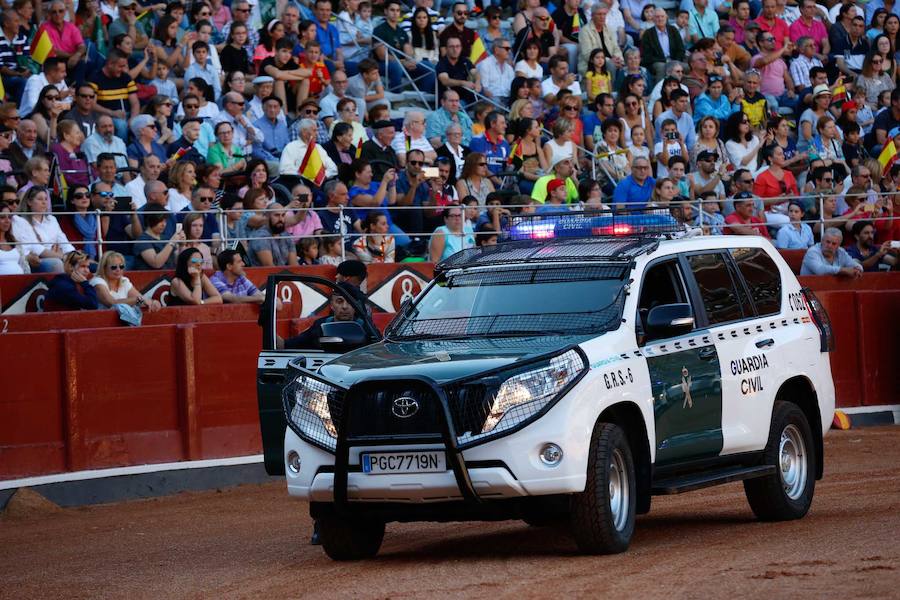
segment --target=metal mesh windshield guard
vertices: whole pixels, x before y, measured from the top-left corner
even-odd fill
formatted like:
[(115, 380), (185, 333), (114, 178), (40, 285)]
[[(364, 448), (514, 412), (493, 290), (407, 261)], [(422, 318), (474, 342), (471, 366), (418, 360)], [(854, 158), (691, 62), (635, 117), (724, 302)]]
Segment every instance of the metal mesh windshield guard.
[(597, 310), (578, 312), (473, 316), (420, 319), (410, 318), (394, 321), (389, 335), (393, 339), (461, 338), (471, 336), (508, 336), (547, 335), (574, 335), (603, 332), (609, 330), (619, 320), (625, 295), (620, 291), (611, 303)]

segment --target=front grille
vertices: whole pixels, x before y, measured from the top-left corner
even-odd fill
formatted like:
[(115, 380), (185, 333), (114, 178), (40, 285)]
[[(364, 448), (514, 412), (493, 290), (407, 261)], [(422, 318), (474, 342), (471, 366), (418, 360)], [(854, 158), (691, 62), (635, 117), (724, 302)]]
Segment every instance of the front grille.
[(348, 393), (345, 404), (349, 409), (349, 417), (347, 423), (347, 436), (351, 438), (394, 436), (402, 437), (417, 436), (440, 436), (442, 432), (441, 406), (436, 394), (426, 385), (413, 382), (387, 382), (379, 385), (366, 386), (360, 389), (355, 389)]

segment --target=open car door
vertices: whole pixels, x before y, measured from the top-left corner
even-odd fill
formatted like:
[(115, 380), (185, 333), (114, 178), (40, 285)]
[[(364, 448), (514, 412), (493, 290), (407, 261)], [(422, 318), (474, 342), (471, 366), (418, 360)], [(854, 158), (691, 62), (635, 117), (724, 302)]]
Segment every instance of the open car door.
[[(356, 298), (349, 296), (331, 281), (317, 276), (286, 273), (269, 276), (266, 287), (266, 298), (260, 313), (263, 340), (257, 368), (257, 395), (265, 468), (269, 475), (281, 475), (285, 474), (283, 452), (286, 421), (283, 408), (282, 395), (289, 363), (314, 371), (330, 360), (345, 352), (380, 340), (381, 336), (371, 320), (366, 309)], [(363, 318), (363, 339), (349, 344), (333, 344), (323, 344), (314, 347), (284, 350), (284, 340), (296, 335), (310, 327), (316, 319), (330, 314), (328, 304), (331, 293), (337, 293), (344, 297)]]

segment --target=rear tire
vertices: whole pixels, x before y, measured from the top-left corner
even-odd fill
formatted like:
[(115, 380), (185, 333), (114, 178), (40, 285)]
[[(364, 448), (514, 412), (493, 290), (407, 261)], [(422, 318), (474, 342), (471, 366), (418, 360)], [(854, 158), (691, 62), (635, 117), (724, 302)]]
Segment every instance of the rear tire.
[(378, 553), (384, 537), (385, 527), (384, 522), (342, 519), (332, 516), (319, 519), (319, 527), (320, 540), (324, 550), (331, 559), (339, 561), (345, 561), (360, 560), (374, 557)]
[(782, 521), (802, 518), (808, 512), (814, 495), (816, 466), (815, 443), (807, 418), (800, 408), (791, 402), (775, 401), (769, 439), (764, 454), (764, 462), (777, 468), (774, 474), (744, 481), (745, 494), (753, 512), (761, 521)]
[(573, 496), (571, 502), (570, 521), (574, 538), (581, 552), (591, 554), (612, 554), (627, 551), (634, 530), (637, 489), (632, 454), (624, 431), (615, 424), (601, 422), (596, 425), (592, 438), (585, 490)]

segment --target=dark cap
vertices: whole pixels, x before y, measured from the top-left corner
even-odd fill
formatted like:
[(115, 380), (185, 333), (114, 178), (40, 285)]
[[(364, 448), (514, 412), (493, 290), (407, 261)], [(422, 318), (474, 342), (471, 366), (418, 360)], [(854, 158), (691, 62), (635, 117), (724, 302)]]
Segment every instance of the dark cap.
[(318, 101), (312, 98), (308, 98), (299, 104), (298, 108), (298, 112), (303, 108), (307, 106), (313, 106), (319, 109), (319, 105)]
[(703, 150), (698, 154), (697, 159), (698, 161), (709, 160), (716, 161), (719, 157), (717, 153), (713, 151), (707, 150)]
[(365, 280), (367, 276), (367, 267), (362, 261), (356, 260), (346, 260), (337, 265), (337, 273), (345, 277), (357, 277), (361, 280)]
[(377, 130), (386, 128), (391, 127), (395, 127), (395, 125), (392, 121), (388, 120), (382, 120), (375, 122), (372, 126), (372, 130)]
[(754, 196), (751, 192), (745, 191), (741, 191), (734, 196), (733, 200), (746, 200), (748, 199), (753, 200)]
[(749, 30), (754, 29), (760, 30), (761, 28), (760, 24), (756, 21), (750, 20), (745, 26), (744, 24), (744, 29), (745, 31)]
[(181, 124), (182, 128), (187, 124), (194, 122), (195, 122), (202, 125), (204, 121), (204, 119), (197, 117), (188, 117), (190, 118), (185, 118), (181, 120)]

